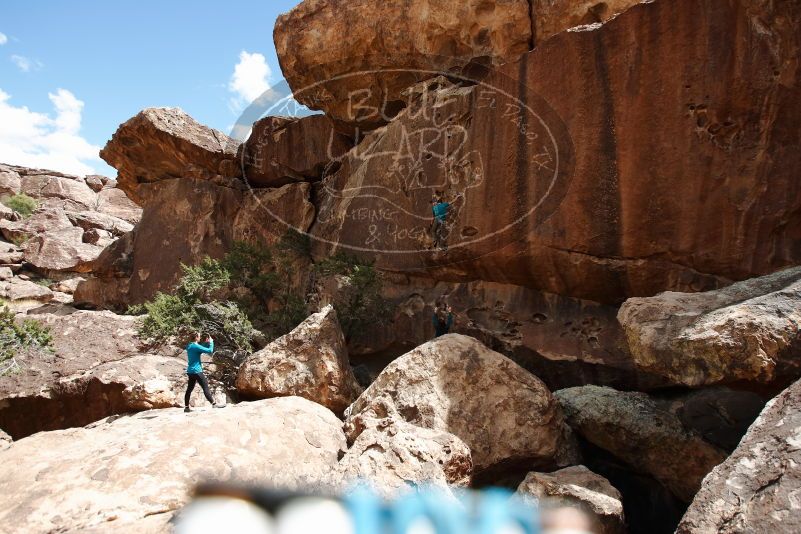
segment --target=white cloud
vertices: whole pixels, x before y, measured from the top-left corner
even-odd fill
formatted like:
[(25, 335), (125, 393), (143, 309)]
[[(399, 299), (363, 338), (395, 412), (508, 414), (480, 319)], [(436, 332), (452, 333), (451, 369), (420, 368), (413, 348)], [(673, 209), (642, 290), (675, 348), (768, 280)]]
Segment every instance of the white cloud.
[(32, 70), (37, 70), (42, 69), (43, 65), (40, 61), (22, 56), (18, 55), (11, 55), (11, 61), (23, 72), (29, 72)]
[(0, 32), (0, 45), (3, 45), (7, 43), (8, 42), (8, 38), (4, 33)]
[(271, 74), (271, 70), (264, 55), (257, 53), (250, 53), (243, 50), (239, 56), (239, 62), (235, 65), (234, 70), (228, 85), (228, 90), (237, 96), (231, 99), (232, 108), (239, 109), (252, 102), (270, 88), (268, 81)]
[(98, 154), (100, 147), (93, 145), (79, 134), (84, 103), (76, 98), (70, 91), (63, 89), (47, 94), (54, 107), (54, 118), (48, 114), (31, 111), (26, 106), (16, 107), (9, 103), (11, 96), (0, 89), (0, 162), (24, 166), (54, 170), (81, 175), (94, 173), (95, 169), (92, 165), (100, 162)]

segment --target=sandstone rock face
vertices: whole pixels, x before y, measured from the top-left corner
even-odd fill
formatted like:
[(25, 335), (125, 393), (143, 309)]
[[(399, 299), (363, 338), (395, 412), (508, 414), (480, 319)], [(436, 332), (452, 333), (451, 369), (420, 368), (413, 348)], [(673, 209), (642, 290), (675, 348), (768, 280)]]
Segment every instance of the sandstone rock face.
[(336, 467), (338, 451), (345, 445), (339, 419), (323, 407), (299, 398), (282, 398), (242, 404), (222, 410), (185, 414), (179, 410), (160, 410), (99, 422), (89, 427), (42, 433), (16, 442), (0, 455), (0, 521), (23, 531), (87, 531), (94, 528), (104, 531), (121, 527), (137, 531), (136, 526), (148, 516), (159, 515), (167, 519), (189, 499), (189, 492), (196, 483), (208, 480), (231, 480), (254, 485), (269, 484), (290, 489), (315, 489), (315, 485), (330, 483), (329, 477)]
[(246, 182), (254, 186), (263, 187), (274, 187), (298, 181), (315, 181), (320, 179), (326, 171), (331, 169), (332, 164), (354, 145), (349, 138), (334, 130), (334, 126), (330, 119), (323, 115), (313, 115), (301, 118), (267, 117), (254, 123), (250, 137), (241, 145), (238, 156), (244, 167)]
[(405, 422), (387, 418), (371, 422), (369, 427), (360, 434), (338, 464), (344, 484), (362, 481), (369, 483), (374, 490), (387, 498), (391, 498), (419, 484), (445, 489), (451, 486), (467, 486), (470, 481), (473, 467), (469, 448), (457, 437), (449, 433), (420, 427)]
[(318, 403), (340, 414), (355, 400), (362, 391), (355, 378), (349, 363), (345, 340), (334, 309), (331, 305), (312, 315), (292, 331), (269, 344), (263, 349), (250, 356), (240, 367), (236, 379), (236, 388), (244, 396), (254, 398), (266, 398), (278, 396), (299, 396)]
[(23, 247), (26, 261), (36, 268), (45, 271), (57, 271), (86, 272), (90, 270), (90, 263), (102, 253), (104, 247), (84, 242), (86, 232), (81, 228), (76, 226), (68, 227), (39, 234), (28, 240)]
[(128, 198), (122, 190), (115, 187), (108, 187), (98, 192), (98, 201), (97, 208), (98, 212), (113, 216), (126, 221), (132, 224), (136, 224), (139, 220), (141, 216), (141, 208)]
[(298, 101), (314, 109), (322, 110), (334, 120), (367, 128), (386, 122), (396, 111), (401, 92), (414, 82), (430, 77), (432, 71), (464, 69), (473, 61), (496, 64), (518, 56), (531, 48), (531, 24), (528, 0), (456, 1), (452, 0), (376, 1), (306, 0), (276, 20), (274, 39), (282, 71)]
[(220, 132), (201, 125), (181, 110), (176, 108), (147, 108), (120, 126), (109, 142), (100, 153), (101, 157), (118, 170), (118, 187), (142, 206), (143, 200), (138, 190), (139, 185), (174, 178), (190, 178), (221, 181), (240, 175), (235, 160), (239, 143)]
[(703, 484), (677, 529), (678, 534), (702, 533), (777, 532), (798, 532), (801, 527), (801, 501), (801, 474), (797, 466), (801, 463), (801, 382), (796, 382), (778, 396), (769, 402), (732, 455), (710, 473), (704, 480)]
[(749, 382), (761, 384), (785, 384), (801, 375), (801, 268), (792, 268), (774, 274), (737, 283), (720, 290), (693, 294), (666, 292), (654, 297), (629, 299), (621, 308), (618, 317), (626, 332), (635, 365), (650, 372), (663, 376), (673, 384), (695, 386), (729, 382)]
[(21, 192), (33, 198), (51, 198), (63, 201), (65, 207), (76, 209), (89, 209), (96, 206), (96, 193), (82, 181), (77, 179), (58, 176), (32, 174), (25, 177), (21, 185)]
[(659, 408), (646, 394), (638, 392), (621, 392), (606, 387), (585, 386), (561, 390), (555, 393), (571, 426), (589, 442), (608, 451), (636, 470), (653, 476), (684, 502), (691, 501), (705, 475), (726, 458), (726, 454), (685, 429), (679, 420), (672, 414)]
[(11, 167), (0, 164), (0, 196), (12, 196), (19, 193), (21, 190), (21, 179), (19, 173)]
[(373, 368), (383, 355), (397, 357), (434, 337), (432, 318), (436, 301), (444, 296), (453, 308), (454, 324), (451, 331), (476, 338), (490, 348), (508, 357), (541, 379), (552, 390), (592, 383), (623, 389), (650, 389), (666, 385), (666, 380), (636, 367), (632, 360), (622, 328), (616, 318), (618, 307), (543, 292), (520, 286), (480, 281), (467, 283), (436, 282), (426, 278), (398, 276), (385, 275), (384, 293), (394, 311), (392, 321), (377, 324), (367, 331), (353, 335), (349, 341), (349, 351), (352, 361), (357, 360)]
[(607, 479), (592, 472), (582, 465), (565, 468), (551, 473), (530, 472), (517, 489), (517, 493), (525, 498), (533, 498), (538, 501), (542, 509), (548, 510), (567, 506), (580, 508), (591, 514), (597, 522), (593, 531), (603, 534), (622, 533), (626, 532), (624, 511), (620, 492), (612, 486)]
[(351, 406), (346, 413), (346, 432), (352, 442), (368, 427), (370, 420), (388, 418), (406, 421), (417, 426), (452, 433), (464, 441), (470, 449), (476, 471), (516, 464), (531, 466), (547, 466), (566, 465), (576, 460), (575, 444), (556, 401), (542, 382), (507, 358), (489, 349), (474, 339), (456, 334), (449, 334), (421, 346), (392, 362)]
[(641, 2), (643, 0), (608, 0), (604, 2), (598, 2), (594, 0), (530, 0), (532, 8), (532, 26), (534, 30), (534, 41), (538, 43), (566, 29), (582, 25), (602, 23), (631, 7)]
[[(424, 274), (439, 280), (482, 280), (514, 284), (614, 304), (632, 296), (649, 296), (665, 290), (704, 291), (801, 262), (801, 194), (795, 170), (801, 165), (792, 126), (801, 120), (798, 73), (794, 68), (801, 23), (791, 4), (683, 0), (637, 4), (604, 24), (556, 34), (516, 62), (502, 66), (476, 86), (453, 87), (436, 80), (408, 92), (409, 106), (385, 127), (371, 133), (342, 159), (340, 170), (320, 183), (318, 214), (313, 230), (317, 257), (341, 249), (376, 258), (378, 267), (387, 271)], [(448, 252), (432, 250), (430, 197), (439, 190), (452, 203), (448, 224)], [(661, 116), (659, 128), (642, 131), (650, 117)]]
[(124, 309), (130, 304), (140, 303), (153, 297), (156, 292), (171, 290), (181, 274), (181, 264), (194, 265), (206, 256), (222, 257), (235, 241), (274, 243), (290, 228), (309, 228), (314, 216), (314, 207), (309, 201), (309, 183), (292, 184), (276, 189), (261, 189), (250, 191), (217, 185), (207, 180), (177, 178), (138, 186), (139, 195), (155, 200), (145, 204), (140, 221), (133, 232), (106, 249), (90, 267), (95, 276), (79, 286), (75, 294), (75, 302), (103, 308), (107, 307)]
[[(48, 326), (53, 336), (53, 352), (39, 352), (18, 355), (19, 372), (0, 377), (0, 427), (17, 439), (41, 431), (84, 425), (113, 414), (183, 405), (183, 396), (186, 386), (186, 356), (182, 351), (155, 353), (148, 352), (136, 337), (135, 318), (130, 316), (117, 316), (110, 312), (75, 311), (66, 314), (46, 313), (28, 316)], [(197, 387), (192, 398), (195, 404), (207, 404)]]

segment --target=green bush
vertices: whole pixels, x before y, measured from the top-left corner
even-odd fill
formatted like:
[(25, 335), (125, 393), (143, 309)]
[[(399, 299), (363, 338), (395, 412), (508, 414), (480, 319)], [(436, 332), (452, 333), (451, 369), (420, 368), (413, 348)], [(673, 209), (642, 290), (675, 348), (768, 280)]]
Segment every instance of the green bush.
[(7, 198), (3, 200), (3, 204), (15, 211), (25, 218), (29, 217), (38, 207), (38, 202), (33, 198), (23, 193), (19, 193)]
[(321, 276), (340, 276), (344, 277), (340, 290), (333, 297), (333, 303), (346, 338), (350, 339), (355, 333), (367, 331), (373, 325), (386, 319), (390, 313), (389, 305), (383, 297), (383, 281), (380, 274), (372, 264), (366, 263), (353, 256), (342, 253), (337, 254), (321, 261), (314, 267)]
[(15, 314), (4, 306), (0, 309), (0, 376), (17, 368), (16, 356), (25, 351), (39, 349), (52, 350), (52, 337), (48, 328), (37, 321), (30, 319), (26, 319), (19, 322), (15, 320)]

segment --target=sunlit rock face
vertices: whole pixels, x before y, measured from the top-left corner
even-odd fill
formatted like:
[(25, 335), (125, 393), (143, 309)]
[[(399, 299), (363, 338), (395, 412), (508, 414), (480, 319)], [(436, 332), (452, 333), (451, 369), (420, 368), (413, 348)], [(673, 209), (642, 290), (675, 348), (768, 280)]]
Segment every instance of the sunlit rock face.
[[(794, 126), (801, 117), (799, 87), (792, 57), (798, 49), (798, 18), (790, 7), (750, 2), (694, 1), (640, 3), (605, 23), (562, 32), (475, 84), (433, 81), (406, 92), (406, 107), (393, 121), (365, 136), (359, 145), (343, 157), (339, 171), (323, 180), (317, 192), (319, 214), (312, 229), (319, 257), (340, 248), (376, 258), (379, 267), (388, 271), (424, 273), (437, 279), (505, 282), (615, 304), (631, 296), (649, 296), (664, 290), (698, 291), (717, 288), (734, 280), (765, 274), (801, 260), (801, 195), (795, 169), (801, 165)], [(432, 249), (430, 199), (438, 191), (452, 204), (448, 222), (447, 253)]]

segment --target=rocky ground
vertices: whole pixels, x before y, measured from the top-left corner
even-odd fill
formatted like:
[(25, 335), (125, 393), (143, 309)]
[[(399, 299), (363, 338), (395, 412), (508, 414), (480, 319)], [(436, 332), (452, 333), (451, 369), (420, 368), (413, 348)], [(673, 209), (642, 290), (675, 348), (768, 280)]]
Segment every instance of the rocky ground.
[[(30, 216), (0, 205), (0, 296), (12, 311), (48, 326), (54, 338), (53, 351), (19, 354), (16, 372), (0, 378), (0, 530), (41, 532), (168, 531), (196, 482), (211, 479), (338, 491), (356, 478), (367, 479), (386, 497), (427, 482), (445, 489), (501, 485), (550, 509), (579, 509), (594, 533), (797, 532), (801, 508), (801, 184), (801, 69), (801, 9), (796, 3), (761, 0), (677, 0), (586, 2), (424, 0), (420, 2), (305, 0), (278, 20), (273, 34), (283, 72), (298, 99), (322, 115), (261, 118), (243, 143), (202, 125), (177, 108), (147, 108), (120, 126), (100, 155), (119, 171), (117, 180), (1, 165), (0, 201), (24, 193), (37, 203)], [(319, 280), (313, 313), (295, 329), (247, 355), (230, 382), (211, 381), (216, 398), (230, 404), (220, 412), (195, 391), (192, 414), (181, 412), (185, 359), (181, 348), (148, 345), (125, 310), (173, 287), (184, 265), (222, 256), (238, 241), (276, 243), (289, 227), (311, 236), (311, 259), (291, 267), (298, 273), (342, 250), (375, 263), (392, 313), (345, 337), (333, 300), (346, 280)], [(446, 252), (433, 247), (427, 227), (434, 191), (453, 200)], [(454, 308), (453, 333), (433, 340), (432, 312), (442, 297)], [(354, 116), (349, 94), (368, 90), (362, 115)]]

